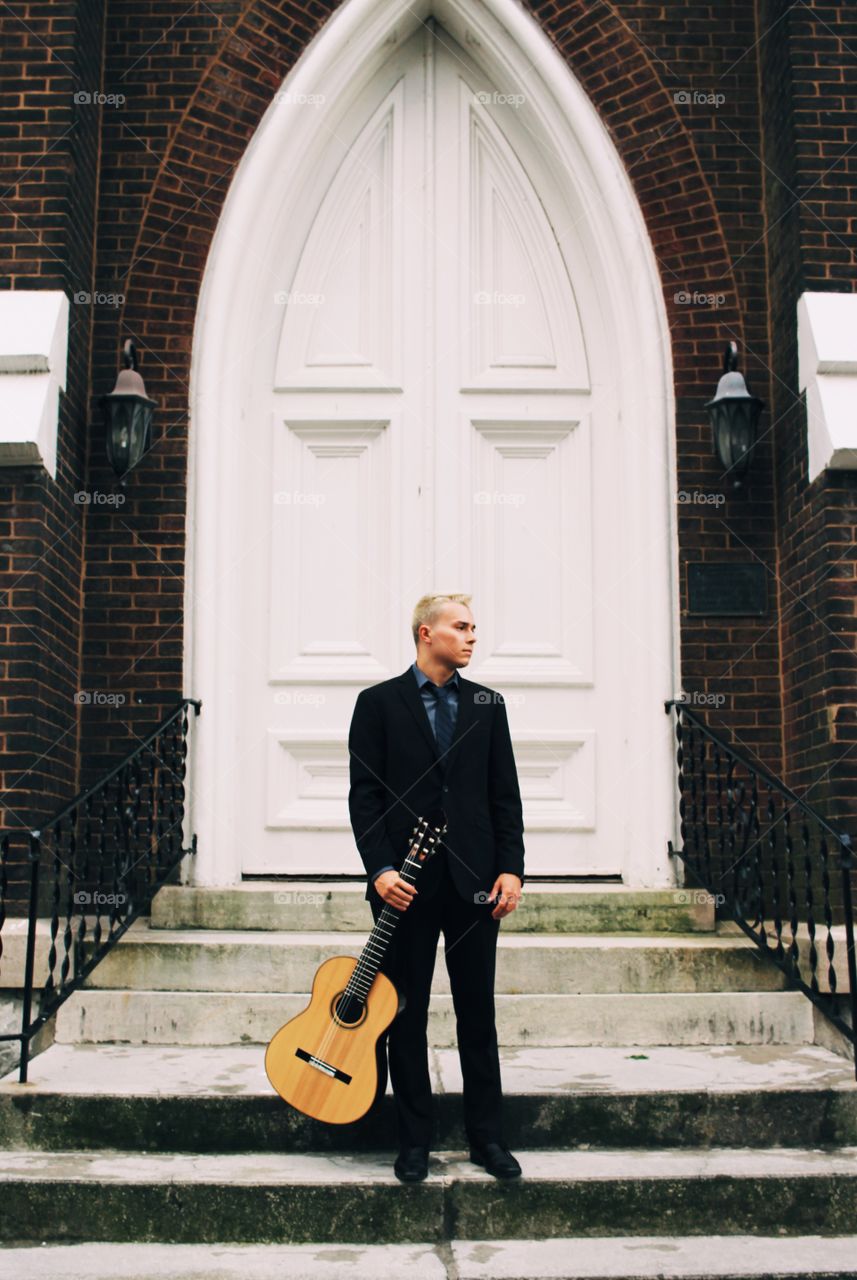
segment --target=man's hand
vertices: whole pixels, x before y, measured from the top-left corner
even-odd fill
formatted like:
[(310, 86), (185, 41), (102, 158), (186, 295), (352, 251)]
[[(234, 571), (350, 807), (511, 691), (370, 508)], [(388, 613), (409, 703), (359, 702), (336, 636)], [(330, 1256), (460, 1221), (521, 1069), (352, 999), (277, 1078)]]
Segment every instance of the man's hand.
[(511, 873), (501, 873), (496, 879), (489, 895), (489, 899), (499, 898), (491, 914), (493, 919), (500, 919), (516, 909), (522, 893), (522, 883), (519, 877)]
[(378, 875), (374, 881), (374, 887), (385, 903), (401, 911), (407, 909), (417, 891), (413, 886), (401, 879), (398, 872), (394, 870), (390, 870)]

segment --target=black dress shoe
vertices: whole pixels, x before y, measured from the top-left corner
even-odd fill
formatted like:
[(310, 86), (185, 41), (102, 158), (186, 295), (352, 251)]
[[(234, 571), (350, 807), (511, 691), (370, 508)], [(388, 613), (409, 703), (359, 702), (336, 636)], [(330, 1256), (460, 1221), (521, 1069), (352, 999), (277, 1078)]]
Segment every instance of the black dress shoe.
[(519, 1177), (522, 1172), (521, 1166), (506, 1146), (496, 1142), (489, 1142), (478, 1146), (472, 1145), (470, 1152), (471, 1161), (485, 1168), (487, 1172), (498, 1178), (507, 1179)]
[(428, 1170), (429, 1147), (425, 1146), (402, 1147), (394, 1164), (394, 1173), (401, 1182), (417, 1182), (426, 1178)]

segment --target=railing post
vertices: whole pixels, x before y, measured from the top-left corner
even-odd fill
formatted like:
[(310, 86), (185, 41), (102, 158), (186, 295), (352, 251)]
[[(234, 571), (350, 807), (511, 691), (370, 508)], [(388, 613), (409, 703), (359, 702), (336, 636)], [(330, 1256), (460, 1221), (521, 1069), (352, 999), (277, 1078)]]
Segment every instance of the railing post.
[(30, 837), (30, 879), (28, 913), (28, 923), (25, 965), (22, 1018), (21, 1050), (19, 1076), (19, 1082), (23, 1084), (27, 1082), (30, 1041), (30, 1029), (32, 1004), (36, 934), (38, 914), (38, 901), (41, 845), (39, 831), (32, 831)]
[(839, 837), (843, 884), (843, 904), (845, 919), (847, 967), (849, 978), (851, 1013), (851, 1021), (855, 1051), (855, 1079), (857, 1079), (857, 958), (855, 954), (853, 903), (851, 885), (851, 874), (853, 863), (850, 835), (844, 834)]
[[(38, 830), (29, 831), (29, 894), (20, 1032), (0, 1034), (0, 1041), (20, 1042), (19, 1082), (26, 1084), (33, 1035), (43, 1027), (148, 906), (156, 892), (187, 853), (196, 853), (197, 838), (193, 834), (190, 849), (183, 849), (184, 800), (184, 763), (187, 753), (188, 706), (199, 716), (202, 702), (183, 698), (178, 706), (115, 767), (66, 806)], [(139, 771), (143, 753), (160, 767), (159, 742), (179, 720), (179, 743), (172, 734), (172, 754), (164, 769), (180, 783), (171, 782), (171, 826), (163, 836), (156, 822), (156, 837), (169, 845), (164, 863), (157, 854), (154, 879), (150, 877), (138, 893), (134, 893), (132, 873), (135, 865), (127, 838), (129, 829), (136, 832), (141, 785)], [(85, 958), (86, 917), (82, 902), (77, 933), (72, 934), (72, 918), (75, 914), (78, 867), (76, 852), (81, 810), (85, 816), (83, 875), (88, 880), (92, 820), (101, 826), (96, 841), (99, 863), (95, 875), (97, 892), (103, 888), (105, 873), (110, 874), (110, 850), (104, 849), (104, 830), (112, 815), (118, 816), (117, 848), (113, 850), (109, 924), (107, 938), (102, 940), (100, 899), (96, 903), (92, 956)], [(51, 832), (55, 866), (47, 978), (42, 980), (37, 1016), (33, 1019), (35, 963), (43, 834)], [(6, 918), (8, 834), (0, 832), (0, 930)], [(62, 838), (70, 842), (66, 881), (65, 930), (58, 940), (61, 893), (59, 881)], [(179, 826), (178, 855), (174, 854), (173, 826)], [(127, 911), (117, 913), (116, 904), (121, 895), (127, 903)], [(59, 949), (62, 954), (58, 981), (54, 981)], [(97, 803), (102, 809), (92, 817), (92, 809)], [(142, 839), (148, 839), (153, 828), (149, 826)], [(69, 978), (69, 967), (73, 957), (73, 974)], [(158, 810), (155, 797), (150, 803)]]
[[(742, 931), (853, 1045), (857, 1080), (857, 956), (855, 950), (854, 887), (852, 883), (854, 860), (850, 835), (837, 833), (820, 814), (762, 765), (738, 754), (729, 743), (708, 727), (695, 711), (673, 698), (665, 703), (665, 710), (675, 712), (681, 833), (679, 847), (669, 849), (710, 893), (723, 888), (729, 909)], [(845, 956), (850, 992), (850, 1019), (844, 1000), (844, 975), (837, 986), (837, 968), (843, 970), (842, 944), (834, 940), (828, 850), (839, 848), (844, 912)], [(708, 851), (707, 817), (710, 806), (707, 752), (713, 760), (717, 840), (716, 862), (713, 869)], [(830, 997), (819, 988), (818, 969), (820, 943), (827, 954)], [(804, 926), (809, 934), (809, 974), (803, 974), (797, 941)], [(798, 869), (790, 816), (793, 811), (798, 815), (801, 855)], [(783, 908), (787, 905), (791, 944), (783, 943)], [(768, 802), (764, 810), (759, 797), (759, 783), (767, 790)], [(823, 916), (826, 938), (819, 939), (817, 913)], [(705, 864), (700, 861), (698, 830), (702, 827)], [(766, 881), (764, 839), (767, 838), (770, 885)], [(783, 900), (781, 870), (787, 877), (787, 904)], [(684, 748), (682, 723), (688, 723), (688, 749)], [(700, 752), (694, 752), (693, 736), (700, 737)], [(773, 910), (773, 935), (769, 927), (768, 914)], [(724, 792), (729, 802), (723, 813)], [(780, 799), (780, 815), (773, 797)]]

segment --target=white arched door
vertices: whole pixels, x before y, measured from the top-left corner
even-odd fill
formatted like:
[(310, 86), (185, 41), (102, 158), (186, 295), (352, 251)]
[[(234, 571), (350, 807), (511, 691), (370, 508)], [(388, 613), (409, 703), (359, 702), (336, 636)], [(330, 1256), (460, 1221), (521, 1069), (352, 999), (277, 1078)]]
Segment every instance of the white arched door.
[[(673, 692), (668, 631), (657, 684), (652, 684), (650, 638), (644, 626), (628, 626), (629, 577), (647, 566), (628, 562), (631, 511), (619, 387), (621, 371), (582, 212), (569, 202), (547, 134), (535, 131), (524, 88), (492, 79), (445, 27), (429, 20), (400, 42), (353, 98), (334, 112), (295, 102), (295, 129), (316, 130), (312, 154), (279, 242), (246, 242), (258, 333), (245, 334), (238, 439), (221, 491), (232, 496), (233, 559), (232, 664), (232, 839), (244, 875), (361, 873), (348, 821), (348, 724), (359, 689), (402, 672), (415, 658), (409, 620), (416, 600), (427, 590), (471, 591), (478, 641), (468, 677), (501, 690), (507, 702), (524, 804), (527, 875), (626, 875), (633, 859), (635, 797), (642, 781), (671, 801), (668, 732), (661, 701)], [(667, 746), (639, 754), (647, 730), (640, 717), (661, 731)], [(653, 880), (664, 850), (652, 848), (640, 881)], [(628, 692), (635, 674), (647, 684), (648, 704)], [(666, 512), (659, 575), (667, 578)]]

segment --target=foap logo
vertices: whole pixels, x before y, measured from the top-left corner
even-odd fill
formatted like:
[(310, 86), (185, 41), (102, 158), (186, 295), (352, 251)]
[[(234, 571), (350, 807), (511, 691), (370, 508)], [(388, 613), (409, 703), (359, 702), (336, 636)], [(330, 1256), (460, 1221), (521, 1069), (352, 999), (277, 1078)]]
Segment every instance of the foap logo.
[(506, 293), (499, 291), (487, 291), (483, 290), (474, 294), (474, 301), (475, 305), (519, 306), (524, 305), (526, 301), (525, 295), (517, 293)]
[(290, 491), (276, 491), (273, 496), (274, 505), (291, 506), (322, 506), (326, 500), (326, 496), (323, 492), (300, 491), (294, 490)]
[(726, 697), (724, 693), (697, 691), (686, 692), (682, 691), (677, 701), (692, 706), (720, 709), (725, 705)]
[(326, 704), (326, 695), (320, 692), (293, 690), (278, 690), (273, 697), (274, 705), (297, 706), (311, 706), (320, 707)]
[(674, 103), (679, 106), (686, 106), (691, 105), (721, 107), (727, 99), (723, 93), (692, 90), (678, 90), (673, 93)]
[(92, 491), (77, 491), (74, 495), (74, 503), (80, 505), (117, 506), (124, 504), (127, 495), (119, 493), (109, 493), (96, 490)]
[(124, 905), (127, 900), (127, 894), (113, 892), (109, 893), (98, 890), (91, 892), (84, 890), (76, 890), (73, 895), (74, 905), (85, 906), (89, 905), (100, 906), (109, 906)]
[(693, 490), (689, 491), (679, 490), (677, 496), (677, 502), (682, 505), (697, 505), (718, 507), (725, 504), (726, 496), (721, 493)]
[(526, 100), (525, 95), (518, 93), (505, 93), (496, 91), (480, 91), (473, 94), (474, 101), (482, 105), (511, 106), (517, 110)]
[(103, 306), (117, 308), (125, 304), (125, 295), (121, 293), (103, 292), (97, 291), (93, 293), (86, 291), (76, 291), (73, 296), (74, 305), (86, 305)]
[(481, 705), (488, 705), (495, 703), (514, 707), (523, 705), (526, 701), (526, 695), (521, 693), (504, 695), (495, 690), (478, 690), (474, 696), (474, 704)]
[(675, 902), (685, 905), (693, 905), (718, 906), (725, 904), (725, 894), (712, 894), (704, 890), (677, 890), (673, 896)]
[(279, 291), (274, 294), (274, 303), (278, 306), (298, 305), (317, 306), (323, 305), (326, 299), (324, 293), (309, 293), (298, 291)]
[(274, 901), (276, 905), (293, 906), (322, 906), (326, 896), (321, 892), (298, 891), (284, 891), (275, 892)]
[(323, 94), (314, 94), (300, 93), (288, 90), (283, 90), (278, 92), (274, 96), (274, 101), (278, 103), (284, 103), (290, 105), (302, 105), (319, 106), (324, 104), (327, 97)]
[(492, 491), (475, 491), (474, 496), (474, 505), (492, 505), (516, 507), (523, 505), (527, 496), (523, 493)]
[(115, 107), (124, 105), (126, 101), (125, 95), (120, 93), (105, 93), (98, 91), (91, 91), (82, 90), (74, 92), (74, 104), (79, 105), (95, 105)]
[(126, 704), (126, 695), (118, 693), (111, 693), (96, 690), (92, 691), (80, 690), (75, 693), (74, 700), (77, 704), (86, 705), (119, 706)]
[(674, 303), (679, 306), (705, 307), (715, 309), (723, 306), (726, 301), (726, 293), (703, 292), (696, 290), (691, 291), (684, 289), (675, 292), (673, 296)]

